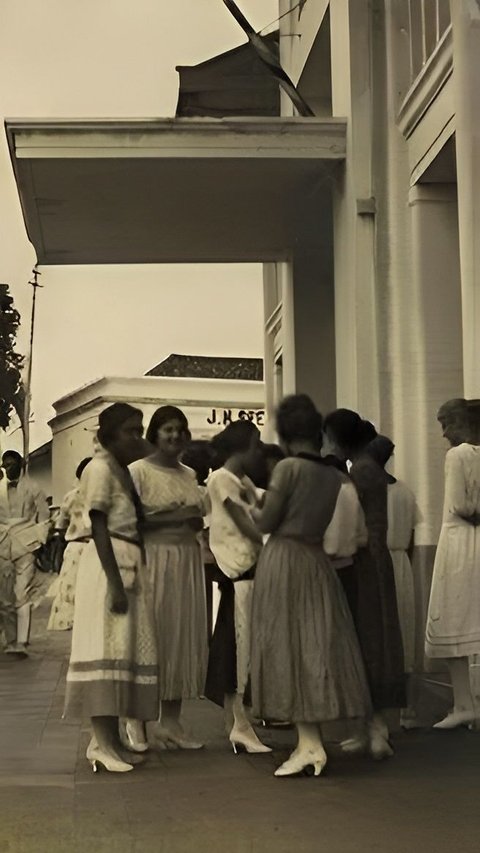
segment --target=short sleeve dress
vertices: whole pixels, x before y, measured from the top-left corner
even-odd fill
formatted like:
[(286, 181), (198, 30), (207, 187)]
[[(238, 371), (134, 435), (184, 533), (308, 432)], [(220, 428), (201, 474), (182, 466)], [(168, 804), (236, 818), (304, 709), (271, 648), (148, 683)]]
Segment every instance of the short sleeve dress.
[(78, 538), (83, 530), (83, 506), (79, 486), (67, 494), (61, 508), (57, 529), (66, 529), (65, 538), (67, 546), (64, 552), (60, 573), (55, 583), (56, 587), (48, 624), (48, 630), (70, 630), (73, 626), (75, 593), (78, 569), (80, 559), (86, 544), (85, 540)]
[(480, 526), (474, 526), (464, 518), (480, 512), (480, 447), (464, 443), (447, 451), (445, 465), (445, 489), (443, 521), (436, 553), (426, 628), (426, 654), (433, 658), (465, 657), (480, 654)]
[(276, 467), (267, 491), (260, 521), (262, 531), (271, 535), (259, 558), (254, 585), (252, 622), (251, 682), (253, 712), (256, 717), (280, 721), (315, 723), (366, 716), (371, 710), (370, 698), (362, 659), (350, 612), (340, 583), (323, 546), (324, 534), (333, 516), (343, 480), (342, 476), (335, 468), (324, 465), (319, 457), (297, 458), (282, 460)]
[[(77, 579), (71, 655), (67, 678), (65, 715), (79, 717), (107, 716), (132, 718), (145, 721), (157, 719), (158, 710), (158, 689), (156, 647), (150, 593), (139, 545), (137, 519), (130, 478), (111, 455), (105, 452), (95, 457), (83, 473), (80, 488), (82, 507), (82, 520), (79, 532), (87, 541), (80, 560)], [(91, 535), (91, 522), (89, 513), (93, 510), (105, 513), (113, 548), (128, 600), (128, 613), (116, 614), (111, 612), (107, 579)]]
[[(204, 692), (208, 654), (208, 640), (205, 584), (201, 546), (197, 534), (186, 524), (177, 522), (168, 527), (162, 526), (146, 532), (145, 541), (147, 569), (152, 595), (157, 646), (160, 701), (198, 698)], [(193, 470), (183, 465), (173, 468), (163, 467), (147, 458), (137, 461), (130, 466), (131, 475), (146, 514), (172, 511), (185, 507), (197, 506), (200, 517), (204, 507), (204, 499)]]

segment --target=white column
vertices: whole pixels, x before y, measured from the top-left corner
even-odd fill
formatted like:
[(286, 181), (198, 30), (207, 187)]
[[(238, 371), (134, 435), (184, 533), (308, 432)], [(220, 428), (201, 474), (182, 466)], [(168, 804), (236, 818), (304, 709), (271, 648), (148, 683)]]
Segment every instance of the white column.
[(427, 184), (415, 186), (410, 192), (412, 243), (412, 283), (405, 282), (404, 298), (410, 309), (402, 314), (409, 319), (402, 332), (405, 376), (403, 404), (404, 410), (404, 429), (410, 429), (410, 441), (408, 450), (404, 455), (402, 467), (410, 484), (414, 489), (424, 517), (417, 544), (428, 545), (437, 543), (441, 520), (443, 493), (443, 473), (446, 448), (436, 417), (440, 405), (448, 399), (462, 396), (462, 330), (456, 185)]
[(372, 132), (373, 122), (371, 72), (371, 4), (365, 0), (336, 0), (330, 7), (333, 115), (348, 117), (346, 164), (339, 172), (334, 190), (334, 240), (337, 403), (357, 410), (378, 424), (380, 419), (380, 397), (377, 328), (375, 249), (375, 204), (373, 198), (372, 167)]
[(277, 273), (281, 282), (282, 304), (282, 338), (283, 360), (283, 391), (284, 395), (295, 394), (297, 389), (296, 382), (295, 340), (294, 303), (294, 286), (292, 262), (279, 262), (277, 265)]
[(472, 0), (450, 0), (450, 6), (453, 30), (454, 64), (453, 78), (456, 92), (456, 146), (462, 291), (464, 384), (465, 397), (480, 397), (480, 60), (480, 5)]

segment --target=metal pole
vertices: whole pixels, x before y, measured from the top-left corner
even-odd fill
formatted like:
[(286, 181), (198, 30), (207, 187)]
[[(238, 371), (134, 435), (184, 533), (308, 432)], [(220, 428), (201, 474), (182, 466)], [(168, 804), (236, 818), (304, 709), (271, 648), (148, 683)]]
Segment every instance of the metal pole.
[(300, 116), (305, 117), (313, 117), (316, 115), (300, 94), (290, 78), (284, 70), (275, 54), (261, 36), (257, 34), (252, 26), (238, 7), (235, 0), (223, 0), (224, 4), (230, 12), (247, 36), (252, 47), (261, 61), (267, 66), (273, 75), (277, 78), (279, 85), (287, 94)]
[(30, 432), (31, 394), (34, 334), (35, 326), (36, 300), (37, 289), (42, 286), (38, 282), (38, 276), (41, 275), (35, 267), (32, 271), (33, 279), (29, 283), (33, 289), (31, 319), (29, 350), (27, 368), (27, 376), (25, 386), (25, 403), (24, 426), (24, 456), (27, 468), (28, 467), (30, 447)]

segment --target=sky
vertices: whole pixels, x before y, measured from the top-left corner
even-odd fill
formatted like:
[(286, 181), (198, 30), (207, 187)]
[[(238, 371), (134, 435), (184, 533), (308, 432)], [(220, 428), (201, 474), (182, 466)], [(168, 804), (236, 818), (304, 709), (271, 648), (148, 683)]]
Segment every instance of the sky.
[[(261, 268), (255, 265), (130, 266), (42, 267), (38, 294), (33, 365), (31, 450), (52, 438), (47, 422), (54, 414), (51, 403), (89, 381), (106, 375), (123, 376), (141, 375), (172, 352), (209, 355), (261, 356), (263, 351), (263, 305)], [(145, 118), (174, 116), (178, 93), (177, 65), (192, 65), (244, 43), (245, 37), (221, 0), (4, 0), (0, 0), (0, 117), (4, 118)], [(25, 231), (4, 132), (0, 128), (0, 281), (9, 283), (22, 320), (18, 351), (27, 352), (32, 294), (28, 282), (36, 258)], [(258, 31), (278, 18), (278, 0), (239, 0), (238, 5)]]

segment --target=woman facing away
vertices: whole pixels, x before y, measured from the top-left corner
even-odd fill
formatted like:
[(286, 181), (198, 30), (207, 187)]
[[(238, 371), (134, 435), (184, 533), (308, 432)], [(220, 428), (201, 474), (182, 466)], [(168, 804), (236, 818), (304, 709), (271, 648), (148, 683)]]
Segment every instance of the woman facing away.
[[(153, 733), (159, 747), (168, 748), (199, 749), (203, 744), (187, 737), (180, 720), (183, 700), (203, 696), (206, 673), (208, 652), (206, 600), (202, 552), (198, 534), (203, 528), (204, 501), (194, 471), (179, 462), (190, 438), (187, 419), (181, 410), (173, 406), (163, 406), (153, 414), (146, 435), (148, 442), (156, 448), (153, 454), (132, 464), (130, 471), (142, 504), (145, 518), (145, 544), (147, 571), (152, 591), (157, 646), (160, 707), (151, 719), (160, 721)], [(140, 751), (146, 749), (145, 733), (131, 721), (126, 724), (128, 741)]]
[(371, 704), (360, 649), (344, 593), (324, 548), (324, 535), (333, 517), (344, 477), (334, 467), (323, 464), (321, 454), (322, 418), (309, 398), (303, 395), (286, 398), (280, 405), (277, 414), (277, 431), (288, 458), (276, 465), (262, 508), (251, 512), (262, 532), (271, 534), (258, 560), (253, 599), (251, 672), (252, 702), (255, 717), (295, 723), (298, 735), (298, 745), (289, 758), (276, 772), (276, 776), (296, 775), (312, 765), (316, 776), (321, 773), (327, 762), (319, 727), (322, 723), (339, 719), (364, 718), (370, 714)]
[(480, 652), (480, 401), (452, 400), (442, 406), (438, 414), (438, 419), (451, 446), (446, 455), (445, 464), (445, 487), (443, 521), (435, 559), (426, 630), (426, 653), (429, 657), (447, 659), (453, 690), (454, 705), (452, 711), (434, 727), (447, 730), (478, 722), (470, 680), (469, 657), (475, 661)]
[(153, 621), (149, 606), (150, 594), (144, 572), (139, 524), (141, 518), (140, 505), (128, 471), (128, 464), (137, 457), (143, 429), (141, 412), (125, 403), (115, 403), (100, 413), (98, 439), (103, 449), (88, 465), (82, 475), (80, 493), (83, 509), (83, 538), (88, 540), (81, 556), (77, 580), (71, 656), (68, 670), (65, 716), (91, 717), (93, 736), (87, 750), (87, 757), (95, 771), (99, 765), (113, 772), (129, 772), (141, 758), (123, 749), (119, 739), (119, 717), (133, 717), (140, 720), (152, 719), (158, 706), (157, 663)]
[[(414, 541), (414, 530), (421, 520), (421, 515), (414, 494), (404, 482), (385, 471), (387, 483), (387, 513), (388, 519), (387, 542), (393, 564), (398, 609), (404, 652), (404, 663), (407, 676), (407, 707), (401, 711), (401, 723), (403, 727), (410, 728), (415, 725), (416, 714), (413, 708), (412, 689), (410, 674), (414, 672), (416, 641), (415, 598), (414, 581), (411, 559)], [(394, 444), (388, 437), (380, 435), (367, 445), (366, 452), (384, 469), (394, 453)]]
[(66, 495), (56, 522), (54, 536), (64, 536), (67, 544), (64, 554), (61, 569), (58, 577), (47, 629), (52, 630), (69, 630), (73, 627), (75, 592), (78, 567), (81, 556), (86, 544), (86, 540), (82, 536), (82, 526), (83, 508), (80, 496), (80, 480), (83, 472), (92, 459), (89, 457), (82, 460), (78, 466), (76, 472), (77, 486)]
[(262, 536), (251, 517), (251, 512), (256, 504), (256, 488), (246, 474), (258, 453), (260, 433), (250, 421), (238, 421), (231, 424), (213, 440), (214, 451), (223, 459), (223, 466), (212, 472), (208, 480), (208, 493), (211, 507), (210, 524), (210, 546), (218, 567), (215, 579), (219, 585), (221, 597), (215, 628), (211, 642), (206, 687), (206, 698), (224, 707), (227, 734), (235, 752), (239, 746), (250, 753), (268, 753), (271, 749), (260, 742), (246, 714), (243, 698), (249, 674), (250, 646), (251, 606), (255, 568), (262, 545)]
[(345, 751), (356, 752), (367, 748), (375, 759), (380, 759), (392, 755), (388, 727), (383, 715), (387, 710), (405, 708), (406, 702), (403, 649), (397, 604), (393, 565), (387, 543), (388, 516), (387, 495), (387, 482), (384, 470), (365, 450), (370, 441), (377, 436), (372, 424), (362, 420), (358, 414), (350, 410), (338, 409), (326, 418), (324, 428), (329, 443), (338, 457), (351, 462), (350, 476), (356, 488), (364, 512), (368, 534), (368, 543), (359, 550), (354, 561), (356, 592), (356, 598), (353, 602), (353, 613), (369, 683), (375, 713), (368, 725), (366, 732), (343, 743)]

